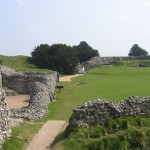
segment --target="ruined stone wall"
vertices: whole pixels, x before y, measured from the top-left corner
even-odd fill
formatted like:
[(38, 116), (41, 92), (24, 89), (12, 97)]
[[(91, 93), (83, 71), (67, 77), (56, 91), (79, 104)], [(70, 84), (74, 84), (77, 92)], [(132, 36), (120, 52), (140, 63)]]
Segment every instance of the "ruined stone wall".
[(30, 89), (32, 89), (30, 97), (29, 105), (26, 107), (20, 109), (14, 110), (16, 109), (11, 109), (10, 112), (11, 116), (27, 118), (32, 120), (35, 119), (41, 118), (48, 113), (48, 105), (50, 101), (49, 91), (47, 90), (47, 86), (39, 82), (32, 82), (32, 86), (31, 86), (32, 88)]
[(104, 64), (111, 64), (113, 62), (123, 60), (150, 60), (150, 56), (143, 56), (129, 57), (128, 56), (124, 57), (101, 57), (97, 56), (92, 58), (91, 59), (83, 64), (83, 65), (85, 68), (85, 70), (88, 70), (93, 68), (98, 67)]
[(3, 86), (7, 87), (16, 91), (21, 94), (30, 94), (32, 91), (32, 86), (33, 82), (39, 82), (47, 86), (48, 89), (50, 94), (50, 100), (52, 101), (55, 97), (54, 93), (55, 87), (58, 82), (58, 74), (57, 72), (49, 73), (32, 72), (16, 72), (8, 75), (3, 72), (2, 71), (3, 79)]
[(117, 103), (113, 103), (110, 101), (100, 100), (90, 101), (84, 104), (84, 105), (74, 109), (73, 112), (73, 113), (70, 119), (69, 124), (70, 127), (83, 127), (87, 128), (91, 126), (103, 125), (106, 121), (112, 118), (116, 118), (124, 116), (149, 116), (150, 114), (150, 97), (145, 97), (133, 96), (128, 97), (130, 98), (121, 101)]
[(5, 139), (9, 137), (11, 133), (10, 124), (9, 111), (8, 113), (7, 104), (5, 98), (5, 93), (3, 89), (2, 88), (2, 77), (0, 73), (0, 150), (2, 150), (2, 144), (4, 143)]
[(16, 110), (11, 109), (10, 111), (10, 115), (13, 116), (22, 117), (31, 119), (35, 119), (43, 117), (48, 111), (48, 103), (49, 103), (55, 99), (55, 88), (57, 85), (59, 81), (59, 77), (57, 72), (49, 73), (29, 72), (14, 72), (13, 70), (11, 71), (11, 69), (10, 68), (8, 72), (4, 65), (2, 71), (3, 80), (2, 78), (3, 84), (3, 86), (12, 89), (16, 91), (20, 94), (30, 94), (29, 106)]

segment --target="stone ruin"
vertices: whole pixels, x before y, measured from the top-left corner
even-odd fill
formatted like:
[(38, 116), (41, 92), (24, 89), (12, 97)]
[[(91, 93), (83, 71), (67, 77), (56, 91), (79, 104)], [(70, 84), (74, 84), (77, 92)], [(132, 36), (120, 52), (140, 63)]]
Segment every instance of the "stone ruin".
[(10, 89), (20, 94), (29, 94), (30, 96), (29, 105), (26, 107), (25, 107), (18, 109), (10, 109), (9, 111), (11, 116), (26, 118), (31, 119), (37, 119), (42, 117), (47, 114), (48, 110), (48, 104), (53, 101), (55, 100), (55, 88), (57, 85), (59, 81), (59, 76), (57, 72), (48, 73), (32, 72), (15, 72), (15, 70), (9, 68), (4, 66), (1, 67), (2, 73), (2, 83), (5, 88), (3, 89)]
[(10, 123), (9, 112), (7, 108), (7, 105), (5, 97), (5, 93), (3, 89), (2, 88), (2, 77), (0, 73), (0, 150), (2, 150), (2, 145), (4, 142), (6, 138), (10, 137), (11, 131), (10, 127)]
[[(12, 122), (16, 124), (14, 119), (10, 118), (12, 116), (26, 118), (31, 119), (35, 119), (40, 118), (47, 114), (48, 110), (48, 103), (54, 101), (55, 97), (55, 88), (59, 82), (59, 76), (57, 72), (48, 73), (30, 72), (16, 72), (12, 69), (5, 66), (1, 66), (0, 71), (0, 150), (2, 150), (2, 145), (4, 142), (6, 138), (10, 137), (11, 131), (11, 126), (15, 126), (10, 124)], [(8, 110), (7, 105), (6, 98), (5, 100), (6, 93), (5, 95), (5, 90), (8, 95), (25, 94), (30, 94), (30, 98), (29, 105), (26, 107), (21, 108), (16, 110), (12, 109)]]
[(86, 103), (82, 106), (73, 109), (73, 113), (69, 121), (69, 127), (80, 127), (87, 128), (93, 126), (103, 125), (106, 121), (112, 118), (116, 118), (126, 116), (149, 116), (150, 114), (150, 97), (131, 96), (129, 98), (121, 101), (117, 103), (114, 103), (110, 101), (106, 101), (101, 99), (99, 100), (90, 101)]
[(84, 66), (85, 70), (86, 71), (90, 69), (97, 68), (95, 67), (100, 67), (102, 65), (108, 65), (114, 62), (115, 62), (123, 60), (150, 60), (150, 55), (146, 56), (136, 56), (132, 57), (128, 56), (122, 57), (103, 57), (97, 56), (92, 58), (88, 61), (84, 62), (82, 65)]

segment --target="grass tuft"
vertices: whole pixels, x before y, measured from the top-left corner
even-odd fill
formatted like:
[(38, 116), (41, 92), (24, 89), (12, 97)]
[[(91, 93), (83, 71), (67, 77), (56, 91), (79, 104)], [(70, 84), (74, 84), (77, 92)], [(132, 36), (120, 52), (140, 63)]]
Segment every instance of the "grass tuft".
[[(150, 131), (150, 118), (135, 117), (126, 117), (122, 118), (112, 119), (106, 122), (103, 126), (99, 126), (95, 128), (84, 129), (82, 128), (74, 129), (72, 130), (67, 128), (66, 130), (69, 130), (69, 134), (68, 132), (67, 137), (64, 141), (64, 143), (66, 150), (72, 149), (69, 147), (70, 143), (74, 145), (77, 141), (78, 138), (78, 147), (80, 143), (81, 144), (80, 146), (82, 150), (88, 149), (93, 150), (128, 150), (133, 149), (133, 150), (137, 149), (142, 150), (145, 148), (150, 147), (150, 135), (149, 137)], [(141, 124), (135, 123), (135, 119), (138, 123), (139, 119), (140, 121), (143, 125), (141, 128)], [(84, 142), (87, 141), (86, 143)]]

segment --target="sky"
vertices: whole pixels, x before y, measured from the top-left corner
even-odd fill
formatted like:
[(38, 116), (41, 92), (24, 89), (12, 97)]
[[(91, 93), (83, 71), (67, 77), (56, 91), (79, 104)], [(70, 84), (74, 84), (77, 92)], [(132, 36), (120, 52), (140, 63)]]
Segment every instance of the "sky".
[(131, 48), (134, 44), (138, 44), (141, 48), (145, 49), (150, 55), (150, 0), (0, 0), (0, 54), (9, 56), (24, 55), (29, 56), (36, 46), (43, 44), (49, 44), (49, 45), (62, 43), (71, 46), (78, 45), (81, 41), (85, 41), (94, 49), (98, 50), (101, 56), (127, 56)]

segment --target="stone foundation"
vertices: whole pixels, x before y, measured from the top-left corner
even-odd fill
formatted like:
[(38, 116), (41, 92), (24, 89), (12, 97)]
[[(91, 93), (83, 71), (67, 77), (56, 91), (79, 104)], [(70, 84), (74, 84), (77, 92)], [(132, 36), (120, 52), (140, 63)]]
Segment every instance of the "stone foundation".
[(10, 110), (10, 114), (11, 116), (22, 117), (30, 119), (35, 119), (40, 118), (47, 114), (48, 110), (48, 103), (49, 103), (55, 100), (55, 88), (57, 85), (59, 81), (59, 76), (57, 72), (48, 73), (32, 72), (15, 72), (14, 70), (4, 66), (2, 66), (2, 74), (3, 80), (2, 78), (3, 83), (3, 87), (4, 86), (10, 89), (14, 90), (20, 94), (30, 94), (29, 106), (16, 110), (12, 109)]
[(77, 108), (73, 109), (73, 113), (70, 119), (69, 124), (70, 127), (82, 127), (87, 128), (93, 126), (103, 125), (106, 121), (112, 118), (116, 118), (126, 116), (149, 116), (150, 114), (150, 97), (145, 97), (133, 96), (128, 97), (130, 98), (121, 101), (117, 103), (112, 103), (111, 101), (107, 101), (100, 99), (101, 100), (90, 101), (84, 104), (84, 105)]

